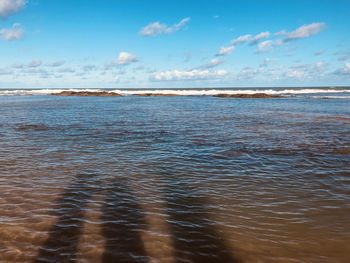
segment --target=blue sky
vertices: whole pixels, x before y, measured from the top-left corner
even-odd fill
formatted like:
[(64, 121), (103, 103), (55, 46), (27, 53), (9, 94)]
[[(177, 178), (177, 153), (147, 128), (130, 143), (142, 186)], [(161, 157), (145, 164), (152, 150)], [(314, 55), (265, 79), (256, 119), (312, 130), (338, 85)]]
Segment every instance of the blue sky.
[(289, 86), (350, 85), (350, 17), (348, 13), (350, 9), (350, 1), (335, 0), (301, 1), (279, 1), (185, 0), (168, 1), (136, 0), (0, 0), (0, 88), (131, 88), (160, 87), (185, 88), (196, 87)]

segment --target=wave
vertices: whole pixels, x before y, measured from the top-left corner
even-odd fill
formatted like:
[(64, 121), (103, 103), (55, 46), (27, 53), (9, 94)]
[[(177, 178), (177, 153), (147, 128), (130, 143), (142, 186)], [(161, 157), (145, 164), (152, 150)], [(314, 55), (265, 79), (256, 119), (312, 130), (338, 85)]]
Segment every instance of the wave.
[(0, 90), (0, 96), (43, 95), (56, 94), (65, 91), (78, 91), (97, 92), (104, 91), (113, 92), (127, 96), (130, 95), (157, 94), (162, 94), (166, 95), (169, 94), (181, 96), (213, 96), (221, 94), (233, 95), (238, 94), (252, 94), (263, 93), (271, 95), (282, 95), (291, 96), (296, 95), (333, 94), (337, 94), (339, 98), (346, 94), (350, 93), (350, 89), (330, 88), (309, 88), (307, 89), (143, 89), (145, 90), (137, 89), (134, 90), (130, 89), (126, 90), (120, 89), (111, 90), (97, 89), (39, 89), (29, 90), (25, 89), (11, 90), (12, 89), (4, 90)]

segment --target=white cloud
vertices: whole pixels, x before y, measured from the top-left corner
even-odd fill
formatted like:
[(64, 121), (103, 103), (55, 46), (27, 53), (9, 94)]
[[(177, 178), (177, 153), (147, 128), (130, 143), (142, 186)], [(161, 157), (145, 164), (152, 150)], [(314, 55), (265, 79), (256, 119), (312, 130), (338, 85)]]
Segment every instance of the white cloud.
[(232, 45), (236, 46), (237, 45), (249, 42), (253, 39), (253, 36), (249, 34), (245, 34), (247, 35), (243, 35), (238, 37), (232, 41)]
[(222, 64), (224, 62), (216, 58), (215, 58), (210, 61), (210, 62), (199, 67), (196, 69), (208, 69), (213, 68), (217, 66)]
[(29, 68), (33, 68), (40, 67), (42, 65), (42, 61), (38, 60), (34, 60), (32, 61), (27, 65)]
[(274, 45), (277, 46), (283, 46), (281, 45), (285, 44), (283, 40), (282, 39), (278, 39), (276, 40)]
[(269, 40), (265, 40), (267, 41), (260, 42), (257, 47), (257, 52), (259, 53), (268, 51), (273, 45), (273, 41)]
[(338, 56), (338, 60), (341, 61), (345, 61), (350, 60), (350, 50), (345, 50), (347, 51), (338, 51), (334, 53), (334, 55)]
[(241, 44), (248, 43), (251, 45), (255, 45), (256, 44), (261, 40), (270, 36), (270, 34), (268, 31), (264, 31), (254, 36), (250, 34), (243, 35), (238, 37), (231, 42), (233, 46), (236, 46)]
[(327, 75), (328, 63), (327, 63), (323, 61), (320, 61), (313, 64), (300, 64), (289, 67), (286, 71), (285, 76), (289, 78), (297, 79), (301, 80), (302, 78), (303, 80), (310, 79), (319, 79)]
[(44, 74), (48, 73), (45, 69), (37, 68), (30, 68), (26, 69), (25, 68), (22, 72), (21, 70), (21, 73), (28, 74)]
[(73, 73), (76, 71), (72, 68), (70, 67), (66, 67), (64, 68), (59, 68), (57, 71), (57, 72), (62, 73)]
[(270, 66), (271, 63), (273, 62), (271, 58), (265, 58), (262, 63), (260, 63), (259, 67), (262, 68)]
[(117, 60), (117, 64), (120, 65), (127, 65), (131, 63), (137, 62), (138, 60), (136, 56), (130, 53), (126, 52), (120, 52)]
[(65, 61), (61, 60), (57, 61), (55, 61), (47, 64), (47, 66), (52, 67), (59, 67), (65, 64)]
[(312, 70), (316, 72), (318, 74), (324, 75), (322, 74), (327, 70), (328, 66), (328, 63), (327, 63), (323, 61), (318, 61), (320, 62), (316, 62), (315, 65), (314, 65)]
[(225, 47), (221, 47), (218, 52), (217, 55), (218, 56), (225, 56), (230, 54), (234, 51), (235, 47), (233, 46), (229, 46)]
[(227, 73), (225, 70), (212, 71), (206, 70), (191, 70), (187, 71), (175, 70), (171, 70), (169, 71), (157, 72), (152, 75), (151, 79), (155, 81), (167, 81), (188, 80), (196, 80), (223, 78)]
[[(330, 72), (328, 70), (329, 64), (323, 61), (311, 64), (298, 64), (290, 66), (286, 65), (282, 65), (267, 58), (257, 67), (244, 67), (235, 75), (235, 79), (240, 80), (254, 80), (273, 81), (277, 80), (290, 81), (311, 81), (320, 80), (323, 78), (328, 76)], [(347, 74), (350, 74), (350, 62), (348, 68)], [(342, 71), (343, 75), (347, 70)], [(341, 72), (333, 72), (338, 74)]]
[(222, 56), (226, 55), (231, 54), (235, 47), (239, 45), (245, 44), (254, 45), (258, 45), (256, 51), (257, 53), (266, 52), (274, 46), (279, 46), (284, 44), (287, 42), (295, 40), (309, 37), (318, 33), (322, 31), (326, 27), (325, 23), (321, 22), (316, 22), (318, 23), (313, 23), (306, 25), (300, 27), (291, 32), (287, 32), (286, 30), (279, 31), (274, 35), (285, 36), (275, 41), (269, 40), (261, 41), (271, 36), (270, 31), (265, 31), (261, 32), (255, 35), (248, 34), (242, 35), (232, 40), (230, 45), (220, 48), (216, 56)]
[(270, 35), (271, 34), (267, 31), (263, 32), (262, 32), (254, 36), (250, 43), (251, 45), (255, 45), (256, 44), (261, 40), (265, 38), (268, 38)]
[(13, 28), (6, 28), (0, 29), (0, 39), (2, 39), (8, 41), (12, 41), (21, 39), (23, 37), (23, 33), (24, 33), (22, 28), (19, 24), (15, 24), (11, 27)]
[(282, 30), (277, 32), (274, 34), (277, 36), (285, 36), (288, 32), (286, 30)]
[(211, 60), (206, 66), (206, 68), (212, 68), (217, 66), (223, 63), (223, 61), (214, 58), (214, 59)]
[(313, 35), (315, 35), (324, 30), (326, 26), (325, 23), (321, 22), (317, 22), (315, 23), (308, 24), (300, 27), (291, 32), (289, 32), (281, 31), (280, 34), (284, 34), (287, 36), (282, 40), (285, 42), (301, 39), (309, 37)]
[(2, 68), (0, 68), (0, 75), (13, 75), (13, 71), (8, 69)]
[(345, 65), (341, 68), (335, 71), (335, 74), (340, 75), (349, 75), (350, 77), (350, 63), (345, 63)]
[(35, 59), (30, 62), (25, 64), (24, 63), (18, 64), (20, 63), (13, 64), (11, 67), (15, 69), (24, 69), (37, 68), (41, 66), (43, 64), (41, 60)]
[(260, 71), (259, 69), (255, 69), (251, 67), (246, 67), (242, 69), (241, 69), (239, 73), (237, 74), (236, 78), (240, 80), (250, 80), (256, 78)]
[(298, 79), (302, 79), (304, 78), (306, 74), (305, 71), (298, 69), (291, 69), (286, 72), (286, 76), (289, 78)]
[(82, 70), (86, 72), (89, 72), (98, 70), (98, 67), (95, 65), (86, 65), (82, 67)]
[(140, 32), (140, 35), (145, 36), (154, 36), (162, 34), (170, 34), (180, 30), (186, 26), (189, 23), (190, 19), (189, 17), (182, 19), (180, 22), (171, 26), (158, 22), (153, 22), (144, 27)]
[(21, 10), (26, 5), (27, 1), (25, 0), (0, 0), (0, 17), (2, 18), (6, 18), (11, 15)]
[(255, 36), (250, 34), (242, 35), (232, 40), (230, 45), (225, 47), (221, 47), (217, 53), (216, 56), (223, 56), (228, 55), (232, 53), (236, 46), (243, 44), (255, 45), (259, 43), (262, 39), (267, 38), (271, 35), (270, 34), (268, 31), (263, 31), (265, 32), (261, 32)]

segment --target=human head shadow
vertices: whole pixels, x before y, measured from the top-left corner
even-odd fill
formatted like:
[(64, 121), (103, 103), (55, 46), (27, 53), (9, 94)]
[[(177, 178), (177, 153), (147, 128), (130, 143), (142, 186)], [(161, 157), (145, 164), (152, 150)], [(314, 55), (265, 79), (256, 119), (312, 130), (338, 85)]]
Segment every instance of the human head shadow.
[(105, 189), (106, 193), (104, 204), (102, 208), (102, 234), (105, 240), (105, 249), (102, 258), (102, 263), (109, 263), (113, 262), (124, 263), (131, 263), (148, 262), (148, 258), (141, 238), (141, 232), (145, 227), (146, 225), (143, 212), (135, 197), (128, 188), (127, 185), (119, 180), (114, 182), (108, 187)]
[(182, 262), (201, 263), (235, 263), (240, 262), (233, 254), (231, 250), (226, 245), (223, 239), (215, 226), (208, 213), (207, 208), (208, 202), (204, 196), (199, 194), (192, 188), (188, 186), (168, 183), (164, 194), (166, 199), (167, 205), (168, 221), (170, 225), (173, 247), (174, 245), (175, 261), (178, 263)]
[(78, 174), (74, 179), (72, 183), (59, 200), (57, 204), (56, 215), (58, 218), (56, 222), (49, 231), (49, 236), (40, 249), (35, 262), (77, 262), (77, 254), (79, 239), (80, 238), (85, 217), (84, 211), (89, 200), (95, 191), (96, 175), (92, 174)]

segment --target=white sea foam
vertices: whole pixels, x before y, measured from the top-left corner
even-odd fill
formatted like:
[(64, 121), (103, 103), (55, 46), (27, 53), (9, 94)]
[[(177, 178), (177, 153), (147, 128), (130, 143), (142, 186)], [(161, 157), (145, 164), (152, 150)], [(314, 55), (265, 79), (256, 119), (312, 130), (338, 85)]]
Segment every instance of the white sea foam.
[(0, 90), (0, 96), (21, 95), (42, 95), (55, 94), (59, 93), (63, 91), (105, 91), (118, 93), (126, 96), (129, 95), (156, 94), (172, 94), (180, 96), (214, 96), (220, 94), (226, 94), (230, 95), (241, 94), (250, 94), (263, 93), (271, 95), (298, 95), (329, 94), (327, 95), (335, 94), (339, 94), (350, 93), (350, 89), (346, 89), (322, 88), (313, 89), (309, 88), (310, 89), (170, 89), (166, 90), (162, 89), (155, 89), (135, 90), (131, 89), (127, 90), (113, 90), (91, 89), (43, 89), (27, 90), (29, 89), (14, 90), (10, 89), (6, 90)]

